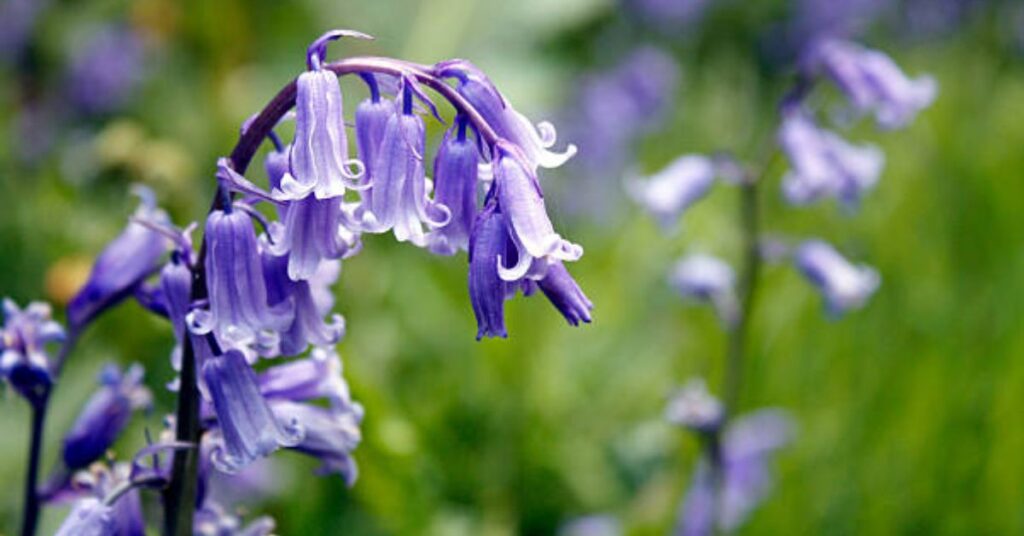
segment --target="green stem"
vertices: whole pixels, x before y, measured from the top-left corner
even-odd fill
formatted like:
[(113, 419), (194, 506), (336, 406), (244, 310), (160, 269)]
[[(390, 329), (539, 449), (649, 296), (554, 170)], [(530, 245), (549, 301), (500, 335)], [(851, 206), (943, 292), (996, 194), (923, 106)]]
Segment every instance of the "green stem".
[(741, 222), (742, 242), (742, 258), (737, 291), (739, 304), (735, 321), (728, 333), (725, 369), (722, 392), (727, 417), (735, 412), (741, 390), (750, 319), (758, 285), (761, 266), (761, 258), (759, 250), (760, 212), (758, 201), (758, 180), (750, 180), (743, 183), (740, 187), (739, 217)]

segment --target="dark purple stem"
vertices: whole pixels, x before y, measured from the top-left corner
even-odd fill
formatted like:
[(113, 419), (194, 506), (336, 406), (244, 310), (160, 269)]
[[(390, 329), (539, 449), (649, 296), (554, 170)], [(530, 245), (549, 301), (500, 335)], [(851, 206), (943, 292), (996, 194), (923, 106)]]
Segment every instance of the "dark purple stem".
[(43, 395), (32, 406), (32, 418), (28, 468), (25, 481), (24, 492), (24, 502), (22, 528), (21, 532), (22, 536), (34, 536), (37, 528), (40, 511), (40, 496), (37, 489), (37, 483), (42, 451), (42, 443), (49, 396), (49, 391)]

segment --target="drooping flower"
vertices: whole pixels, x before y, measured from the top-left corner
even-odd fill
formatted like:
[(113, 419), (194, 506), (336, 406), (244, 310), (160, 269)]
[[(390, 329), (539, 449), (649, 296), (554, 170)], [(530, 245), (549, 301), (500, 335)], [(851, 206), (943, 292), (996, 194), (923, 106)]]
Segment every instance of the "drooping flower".
[(626, 184), (627, 192), (642, 206), (653, 215), (664, 228), (671, 229), (677, 224), (684, 211), (708, 194), (715, 181), (716, 175), (716, 167), (713, 159), (700, 155), (685, 155), (676, 159), (661, 171), (645, 180), (635, 178), (627, 179)]
[(372, 183), (376, 174), (375, 166), (388, 122), (395, 113), (394, 102), (381, 96), (376, 77), (371, 74), (364, 75), (371, 92), (371, 97), (362, 101), (357, 107), (355, 115), (355, 128), (357, 147), (357, 153), (365, 168), (364, 183)]
[(736, 419), (726, 429), (720, 442), (722, 479), (720, 486), (716, 485), (714, 472), (707, 458), (701, 459), (694, 473), (693, 480), (681, 506), (679, 522), (675, 531), (676, 536), (709, 536), (716, 533), (732, 533), (740, 527), (754, 509), (767, 498), (773, 486), (770, 465), (773, 454), (790, 442), (794, 432), (794, 425), (789, 415), (780, 410), (764, 409)]
[(344, 319), (338, 314), (331, 314), (329, 323), (324, 321), (324, 316), (329, 314), (332, 303), (328, 302), (325, 307), (317, 301), (313, 286), (317, 287), (318, 293), (330, 295), (329, 287), (337, 278), (340, 268), (340, 261), (324, 261), (319, 264), (315, 273), (307, 280), (292, 280), (288, 275), (289, 256), (277, 256), (269, 252), (264, 252), (262, 258), (264, 273), (267, 283), (268, 303), (273, 306), (291, 301), (294, 312), (292, 323), (280, 332), (280, 351), (285, 355), (296, 355), (303, 352), (309, 344), (322, 346), (335, 344), (343, 337), (345, 326)]
[(304, 434), (302, 440), (290, 448), (319, 459), (322, 463), (318, 473), (323, 474), (340, 474), (349, 486), (354, 484), (358, 474), (356, 463), (351, 453), (361, 442), (361, 434), (359, 426), (363, 416), (362, 407), (357, 404), (349, 406), (334, 406), (327, 408), (280, 399), (270, 402), (275, 415), (282, 419), (287, 419), (302, 423)]
[(134, 191), (142, 200), (133, 217), (123, 232), (106, 247), (96, 260), (86, 283), (69, 303), (67, 313), (69, 323), (73, 329), (78, 330), (106, 309), (115, 305), (123, 299), (130, 296), (136, 287), (159, 267), (159, 260), (168, 249), (168, 240), (151, 226), (169, 225), (169, 219), (164, 211), (157, 208), (153, 191), (139, 185)]
[(591, 322), (590, 312), (593, 308), (593, 304), (585, 294), (561, 262), (556, 262), (549, 267), (544, 277), (537, 281), (537, 285), (553, 305), (566, 319), (570, 325), (577, 326), (582, 322), (587, 323)]
[(132, 414), (136, 410), (147, 407), (151, 404), (152, 396), (149, 390), (142, 384), (144, 372), (142, 365), (134, 364), (123, 373), (114, 364), (107, 364), (102, 370), (99, 376), (100, 387), (86, 403), (68, 432), (64, 437), (62, 455), (67, 468), (73, 470), (83, 468), (102, 457), (112, 446), (127, 425)]
[(476, 144), (467, 137), (467, 118), (460, 116), (453, 127), (446, 133), (435, 158), (434, 166), (435, 194), (435, 201), (449, 210), (450, 218), (447, 224), (431, 232), (428, 238), (430, 250), (435, 253), (443, 255), (451, 255), (460, 250), (468, 250), (472, 224), (476, 216), (479, 155)]
[(7, 297), (3, 301), (4, 326), (0, 333), (0, 375), (20, 394), (33, 404), (39, 403), (46, 397), (53, 382), (53, 370), (46, 349), (47, 344), (61, 341), (65, 338), (63, 326), (51, 319), (51, 309), (48, 304), (41, 302), (32, 302), (23, 310)]
[(359, 208), (356, 214), (363, 230), (375, 233), (381, 233), (393, 230), (395, 237), (398, 241), (408, 241), (420, 247), (427, 245), (423, 224), (433, 229), (448, 224), (451, 215), (446, 207), (438, 205), (428, 197), (424, 164), (425, 152), (425, 133), (423, 120), (414, 114), (412, 81), (404, 81), (402, 89), (401, 106), (388, 120), (373, 166), (374, 174), (370, 188), (365, 191)]
[(550, 150), (556, 141), (556, 130), (550, 122), (542, 122), (535, 125), (527, 118), (515, 110), (507, 100), (478, 68), (465, 60), (453, 60), (436, 65), (435, 70), (443, 77), (453, 77), (459, 80), (458, 91), (468, 101), (499, 136), (509, 141), (521, 150), (531, 170), (535, 171), (538, 166), (546, 168), (556, 168), (568, 161), (577, 151), (576, 146), (571, 144), (561, 154)]
[(621, 524), (617, 519), (608, 515), (590, 515), (577, 518), (572, 520), (563, 525), (558, 532), (558, 536), (620, 536), (624, 533)]
[(477, 217), (472, 233), (469, 249), (469, 293), (475, 317), (478, 325), (477, 340), (486, 337), (508, 337), (504, 322), (504, 302), (506, 298), (508, 284), (499, 276), (498, 268), (501, 257), (507, 254), (510, 242), (506, 220), (496, 203), (488, 203)]
[(276, 524), (270, 516), (261, 516), (245, 524), (239, 516), (211, 502), (196, 511), (193, 523), (194, 534), (198, 536), (270, 536), (276, 528)]
[(725, 416), (725, 409), (721, 402), (708, 391), (706, 383), (702, 378), (693, 378), (673, 394), (665, 411), (665, 418), (673, 424), (684, 427), (696, 432), (705, 433), (714, 433), (720, 428)]
[(303, 440), (303, 429), (296, 420), (276, 418), (261, 393), (256, 375), (240, 351), (232, 349), (221, 355), (208, 358), (202, 366), (202, 377), (209, 393), (209, 397), (217, 418), (220, 441), (213, 451), (211, 460), (219, 471), (232, 473), (255, 460), (266, 456), (280, 448), (294, 446)]
[(713, 304), (723, 322), (730, 325), (737, 319), (738, 307), (735, 289), (735, 274), (731, 266), (722, 260), (712, 256), (698, 253), (690, 255), (679, 260), (672, 269), (669, 275), (669, 283), (685, 298)]
[(280, 243), (271, 247), (277, 255), (287, 252), (287, 276), (296, 281), (308, 279), (315, 274), (322, 261), (342, 258), (356, 254), (361, 248), (360, 236), (344, 225), (340, 198), (320, 199), (310, 197), (289, 204), (285, 216), (282, 230), (279, 234)]
[(319, 399), (325, 399), (335, 406), (349, 406), (353, 405), (348, 385), (342, 374), (342, 366), (340, 358), (332, 346), (314, 348), (309, 357), (298, 359), (284, 364), (272, 366), (258, 374), (258, 381), (261, 392), (266, 399), (285, 399), (298, 402)]
[(276, 344), (276, 333), (290, 325), (294, 314), (290, 300), (272, 307), (268, 303), (267, 290), (257, 240), (249, 215), (241, 210), (224, 211), (216, 210), (209, 214), (206, 226), (207, 253), (205, 263), (210, 308), (193, 310), (194, 329), (197, 334), (214, 333), (219, 341), (229, 347), (241, 348), (259, 341), (264, 345)]
[(827, 310), (834, 315), (840, 315), (848, 310), (862, 307), (879, 286), (880, 278), (878, 272), (869, 266), (852, 264), (829, 244), (820, 240), (810, 240), (801, 244), (794, 254), (794, 261), (797, 267), (811, 283), (817, 287), (823, 296)]
[(931, 76), (908, 77), (889, 56), (879, 51), (870, 49), (848, 41), (833, 39), (826, 39), (819, 42), (811, 54), (811, 64), (813, 68), (820, 68), (832, 79), (849, 100), (853, 108), (859, 112), (873, 114), (877, 123), (884, 128), (899, 128), (908, 124), (917, 114), (933, 102), (937, 93), (937, 84)]
[(113, 519), (112, 508), (96, 498), (88, 497), (76, 502), (68, 516), (56, 532), (54, 536), (114, 536), (116, 533)]
[(290, 173), (282, 177), (280, 189), (286, 197), (293, 200), (303, 199), (311, 193), (319, 200), (343, 196), (347, 188), (359, 188), (358, 180), (363, 171), (361, 162), (348, 158), (348, 144), (343, 114), (342, 93), (336, 76), (331, 71), (317, 68), (303, 73), (297, 79), (295, 138), (290, 155), (291, 161)]
[(834, 133), (819, 127), (804, 113), (797, 111), (786, 114), (779, 132), (779, 143), (791, 162), (792, 168), (782, 179), (782, 190), (787, 201), (795, 205), (805, 205), (826, 197), (835, 197), (848, 206), (855, 206), (867, 191), (874, 187), (878, 180), (884, 164), (884, 154), (877, 148), (870, 145), (855, 146), (847, 142)]

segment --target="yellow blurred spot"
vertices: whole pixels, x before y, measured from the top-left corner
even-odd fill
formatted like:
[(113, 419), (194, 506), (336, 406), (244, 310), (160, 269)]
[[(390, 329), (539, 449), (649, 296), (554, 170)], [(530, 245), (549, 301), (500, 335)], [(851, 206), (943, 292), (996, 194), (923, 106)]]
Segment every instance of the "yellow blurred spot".
[(140, 147), (145, 142), (145, 133), (139, 124), (130, 120), (119, 120), (113, 122), (98, 134), (95, 141), (95, 148), (97, 157), (101, 165), (105, 167), (123, 167), (129, 165), (134, 156), (138, 154)]
[(81, 256), (72, 256), (59, 259), (46, 271), (44, 283), (46, 295), (51, 302), (62, 305), (66, 305), (85, 283), (88, 278), (92, 263), (91, 259)]

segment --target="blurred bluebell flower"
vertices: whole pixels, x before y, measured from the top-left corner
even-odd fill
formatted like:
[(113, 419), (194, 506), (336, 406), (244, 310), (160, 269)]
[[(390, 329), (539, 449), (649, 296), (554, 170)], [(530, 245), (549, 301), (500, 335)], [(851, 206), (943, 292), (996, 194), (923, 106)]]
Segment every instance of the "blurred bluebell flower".
[(646, 24), (667, 32), (679, 30), (698, 21), (703, 15), (711, 2), (710, 0), (620, 0), (622, 7)]
[(271, 406), (277, 418), (294, 420), (301, 423), (304, 433), (301, 441), (289, 447), (295, 450), (314, 457), (322, 462), (317, 472), (322, 475), (339, 474), (349, 486), (353, 485), (359, 473), (352, 453), (360, 443), (362, 438), (359, 426), (363, 416), (362, 407), (357, 404), (349, 405), (334, 405), (328, 408), (281, 399), (271, 401)]
[(606, 515), (589, 515), (571, 520), (563, 525), (558, 532), (558, 536), (620, 536), (624, 533), (620, 522), (612, 516)]
[(298, 77), (295, 116), (295, 136), (291, 151), (291, 172), (282, 178), (280, 189), (289, 199), (300, 200), (312, 193), (318, 199), (328, 199), (342, 196), (348, 188), (359, 188), (358, 180), (364, 172), (362, 162), (349, 158), (346, 128), (344, 123), (342, 93), (336, 75), (328, 70), (314, 69), (303, 73)]
[(477, 146), (467, 135), (467, 119), (459, 115), (454, 126), (445, 135), (437, 152), (434, 163), (435, 201), (447, 208), (450, 214), (450, 220), (445, 225), (432, 231), (428, 237), (430, 250), (436, 254), (451, 255), (460, 250), (468, 250), (470, 233), (476, 215), (479, 156)]
[(929, 106), (935, 99), (937, 92), (937, 84), (934, 78), (926, 75), (910, 79), (890, 57), (880, 51), (869, 49), (848, 41), (831, 39), (820, 41), (810, 55), (812, 68), (820, 69), (831, 78), (846, 96), (856, 112), (873, 114), (877, 123), (884, 128), (900, 128), (912, 121), (919, 111)]
[(723, 404), (708, 391), (706, 383), (702, 378), (695, 378), (690, 380), (681, 388), (673, 394), (665, 411), (665, 418), (673, 424), (701, 433), (716, 433), (724, 421), (725, 411)]
[(845, 0), (841, 3), (830, 0), (799, 0), (794, 3), (793, 29), (801, 43), (805, 45), (829, 38), (852, 37), (861, 32), (880, 15), (889, 3), (885, 0)]
[(794, 253), (794, 262), (796, 266), (813, 285), (822, 293), (829, 314), (840, 315), (848, 310), (862, 307), (879, 286), (880, 278), (878, 272), (869, 266), (852, 264), (829, 244), (820, 240), (808, 240), (800, 245)]
[(542, 122), (535, 125), (521, 113), (517, 112), (487, 77), (475, 66), (464, 60), (454, 60), (437, 64), (436, 68), (440, 76), (458, 78), (458, 91), (481, 115), (497, 134), (519, 148), (522, 152), (531, 170), (535, 171), (537, 167), (552, 168), (559, 167), (571, 158), (577, 151), (576, 145), (569, 144), (564, 152), (559, 153), (549, 150), (555, 144), (557, 136), (554, 126), (548, 122)]
[(707, 458), (702, 458), (696, 467), (690, 488), (681, 506), (680, 520), (675, 531), (676, 536), (708, 536), (718, 533), (733, 533), (740, 527), (754, 509), (767, 498), (773, 486), (770, 463), (775, 452), (790, 442), (794, 433), (794, 424), (787, 413), (774, 409), (764, 409), (737, 418), (726, 428), (720, 442), (722, 481), (720, 487), (716, 486), (715, 475)]
[(876, 147), (869, 145), (854, 146), (832, 132), (821, 128), (803, 111), (789, 111), (784, 117), (778, 136), (780, 146), (790, 161), (792, 168), (782, 179), (783, 194), (787, 201), (795, 205), (805, 205), (826, 197), (835, 197), (849, 207), (855, 207), (865, 193), (876, 185), (884, 165), (884, 154)]
[(71, 53), (68, 88), (70, 101), (83, 112), (89, 114), (103, 114), (113, 112), (124, 106), (136, 93), (139, 86), (146, 78), (146, 63), (145, 44), (142, 38), (130, 28), (122, 25), (112, 25), (98, 28), (81, 43), (75, 43)]
[(50, 305), (42, 302), (32, 302), (23, 310), (12, 300), (6, 297), (3, 301), (3, 310), (4, 324), (0, 335), (0, 373), (5, 381), (32, 404), (37, 404), (45, 399), (53, 382), (53, 366), (46, 351), (46, 345), (64, 340), (64, 328), (51, 318), (51, 310)]
[(255, 460), (266, 456), (280, 448), (294, 446), (303, 439), (303, 427), (292, 418), (280, 419), (273, 414), (266, 400), (261, 394), (257, 377), (241, 351), (229, 350), (223, 354), (208, 358), (202, 365), (201, 375), (216, 415), (220, 441), (212, 453), (212, 461), (218, 470), (230, 473), (235, 472)]
[(101, 371), (98, 379), (100, 387), (86, 403), (64, 438), (62, 453), (64, 463), (71, 470), (83, 468), (102, 457), (113, 445), (128, 423), (133, 412), (150, 406), (152, 399), (151, 391), (142, 384), (144, 373), (142, 365), (133, 364), (123, 374), (115, 364), (107, 364)]
[(95, 497), (87, 497), (76, 502), (65, 520), (58, 529), (54, 536), (116, 536), (116, 531), (113, 518), (112, 508)]
[(193, 528), (195, 536), (270, 536), (274, 532), (276, 525), (273, 519), (268, 516), (260, 516), (247, 524), (235, 513), (226, 509), (215, 503), (211, 502), (196, 511), (193, 523)]
[(425, 152), (425, 133), (423, 120), (414, 113), (411, 80), (403, 83), (400, 106), (387, 122), (373, 167), (373, 175), (370, 187), (363, 194), (361, 205), (356, 214), (363, 230), (375, 233), (381, 233), (393, 230), (395, 237), (398, 241), (408, 241), (417, 246), (426, 246), (426, 239), (423, 224), (433, 229), (447, 224), (451, 218), (448, 209), (435, 203), (428, 195), (424, 164)]
[(267, 289), (260, 257), (258, 241), (248, 214), (241, 210), (224, 211), (214, 210), (208, 217), (206, 228), (207, 253), (205, 265), (209, 295), (209, 309), (197, 309), (192, 312), (193, 328), (198, 335), (213, 332), (221, 343), (232, 348), (242, 348), (255, 343), (266, 346), (276, 346), (277, 332), (288, 327), (293, 320), (294, 310), (290, 300), (271, 307), (268, 303)]
[(685, 298), (712, 304), (722, 321), (731, 326), (738, 318), (739, 307), (735, 290), (735, 273), (729, 264), (713, 256), (697, 253), (680, 259), (673, 267), (669, 275), (669, 284)]
[(128, 296), (149, 276), (159, 268), (159, 261), (168, 248), (168, 240), (154, 228), (171, 224), (167, 214), (157, 207), (153, 192), (145, 186), (138, 186), (133, 190), (142, 200), (124, 231), (108, 245), (97, 258), (86, 283), (71, 300), (67, 309), (68, 322), (73, 330), (79, 330), (106, 309), (115, 305)]
[(40, 14), (45, 10), (49, 3), (47, 0), (5, 0), (0, 5), (0, 62), (14, 62), (19, 59), (29, 43), (35, 26)]
[(713, 159), (700, 155), (685, 155), (676, 159), (662, 170), (646, 179), (631, 177), (626, 180), (626, 191), (666, 229), (675, 228), (684, 211), (708, 194), (715, 181), (716, 175), (716, 165)]

